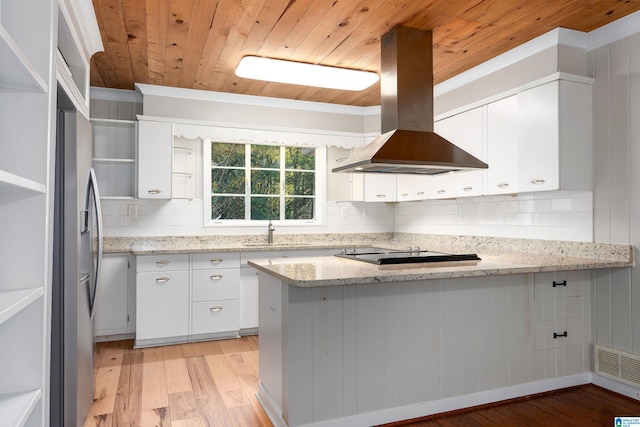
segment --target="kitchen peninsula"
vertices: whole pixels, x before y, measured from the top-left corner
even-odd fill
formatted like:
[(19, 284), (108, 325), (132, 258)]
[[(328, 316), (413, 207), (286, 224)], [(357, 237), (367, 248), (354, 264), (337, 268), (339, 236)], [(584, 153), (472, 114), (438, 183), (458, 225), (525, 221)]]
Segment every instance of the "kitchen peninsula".
[(443, 252), (468, 252), (468, 247), (476, 248), (481, 261), (431, 265), (380, 266), (339, 257), (317, 257), (249, 260), (249, 264), (259, 270), (260, 377), (259, 397), (275, 426), (367, 426), (422, 416), (590, 382), (592, 366), (591, 299), (591, 273), (592, 269), (630, 267), (633, 263), (631, 246), (508, 239), (456, 238), (440, 239), (435, 237), (419, 245)]

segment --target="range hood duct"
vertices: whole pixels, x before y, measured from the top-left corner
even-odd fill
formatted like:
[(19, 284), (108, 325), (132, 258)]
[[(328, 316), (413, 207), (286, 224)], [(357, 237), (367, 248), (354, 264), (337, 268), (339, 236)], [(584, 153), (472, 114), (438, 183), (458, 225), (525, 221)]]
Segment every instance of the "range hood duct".
[(366, 145), (358, 149), (338, 167), (334, 168), (332, 172), (357, 172), (411, 174), (423, 174), (430, 175), (476, 169), (486, 169), (488, 165), (440, 136), (434, 133), (432, 35), (431, 31), (401, 26), (396, 26), (381, 38), (381, 123), (382, 135)]

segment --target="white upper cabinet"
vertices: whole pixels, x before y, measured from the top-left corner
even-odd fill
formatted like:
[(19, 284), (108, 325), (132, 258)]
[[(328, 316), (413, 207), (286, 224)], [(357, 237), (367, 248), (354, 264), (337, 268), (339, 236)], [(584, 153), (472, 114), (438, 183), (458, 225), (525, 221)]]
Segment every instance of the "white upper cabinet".
[(172, 187), (172, 124), (168, 122), (160, 122), (144, 120), (139, 120), (138, 155), (138, 197), (142, 199), (170, 199), (172, 195), (171, 191)]
[[(442, 173), (444, 174), (434, 175), (430, 177), (429, 192), (429, 199), (439, 199), (452, 198), (454, 191), (454, 178), (452, 173)], [(434, 131), (442, 137), (450, 141), (453, 141), (455, 134), (455, 115), (435, 122), (434, 125)]]
[(593, 128), (592, 93), (591, 79), (585, 78), (573, 80), (555, 80), (518, 93), (518, 160), (519, 174), (518, 191), (525, 192), (563, 189), (568, 190), (592, 190)]
[(487, 107), (487, 162), (489, 166), (487, 173), (487, 194), (492, 195), (514, 193), (518, 192), (518, 95), (513, 95), (491, 103)]
[[(486, 161), (484, 137), (485, 121), (483, 107), (478, 107), (458, 114), (453, 117), (454, 123), (453, 136), (451, 141), (460, 148), (482, 161)], [(486, 174), (484, 170), (475, 170), (473, 171), (461, 172), (453, 174), (454, 197), (478, 196), (483, 194), (483, 181)]]
[(363, 201), (363, 182), (364, 182), (362, 174), (358, 174), (338, 172), (334, 173), (332, 169), (341, 165), (353, 152), (353, 148), (347, 148), (335, 146), (328, 146), (327, 151), (327, 201)]
[(392, 175), (373, 173), (364, 174), (364, 201), (371, 202), (393, 202), (397, 201), (396, 196), (396, 175)]
[(429, 195), (429, 190), (431, 181), (431, 177), (426, 175), (412, 174), (401, 174), (396, 175), (397, 197), (397, 201), (414, 201), (427, 199)]

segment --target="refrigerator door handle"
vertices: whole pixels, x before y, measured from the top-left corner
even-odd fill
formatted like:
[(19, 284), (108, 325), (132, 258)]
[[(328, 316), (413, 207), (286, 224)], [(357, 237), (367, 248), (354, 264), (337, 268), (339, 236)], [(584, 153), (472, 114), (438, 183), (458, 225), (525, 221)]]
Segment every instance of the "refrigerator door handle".
[[(102, 219), (100, 199), (96, 176), (94, 168), (91, 168), (89, 172), (89, 181), (87, 186), (87, 190), (85, 202), (86, 207), (85, 222), (85, 231), (90, 228), (89, 222), (91, 221), (89, 213), (92, 208), (95, 213), (96, 223), (96, 253), (95, 270), (93, 273), (93, 279), (92, 288), (90, 294), (90, 319), (93, 320), (99, 288), (103, 249), (103, 242)], [(91, 250), (93, 250), (93, 242), (91, 242)]]

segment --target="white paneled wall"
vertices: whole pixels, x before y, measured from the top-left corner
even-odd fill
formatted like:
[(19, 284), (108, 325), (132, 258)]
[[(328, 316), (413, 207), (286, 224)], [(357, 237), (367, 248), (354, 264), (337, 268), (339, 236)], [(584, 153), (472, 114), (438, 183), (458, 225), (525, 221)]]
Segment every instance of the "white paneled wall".
[[(595, 101), (594, 238), (596, 242), (625, 243), (640, 247), (640, 199), (638, 189), (640, 185), (640, 93), (640, 33), (595, 49), (589, 53), (590, 75), (595, 76)], [(595, 289), (594, 326), (596, 342), (622, 350), (640, 354), (640, 310), (634, 308), (640, 307), (640, 266), (632, 268), (598, 272), (594, 274)]]
[(545, 192), (503, 196), (490, 196), (445, 200), (402, 203), (397, 205), (395, 211), (395, 232), (506, 237), (590, 242), (593, 238), (592, 192), (551, 191)]

